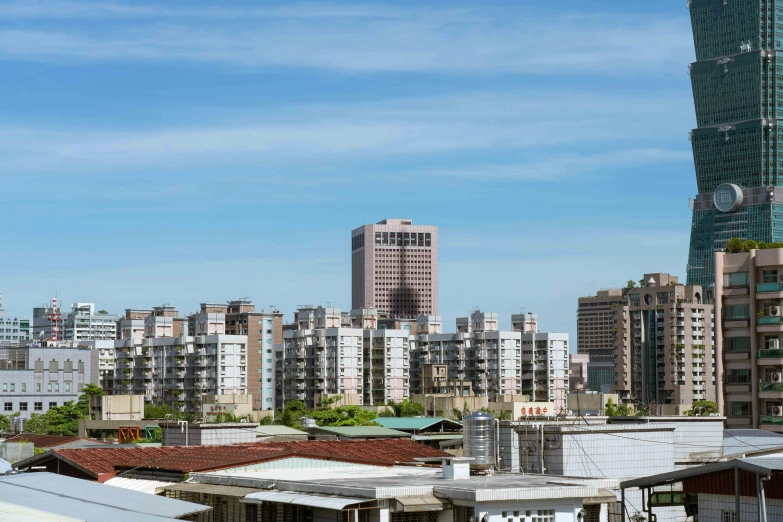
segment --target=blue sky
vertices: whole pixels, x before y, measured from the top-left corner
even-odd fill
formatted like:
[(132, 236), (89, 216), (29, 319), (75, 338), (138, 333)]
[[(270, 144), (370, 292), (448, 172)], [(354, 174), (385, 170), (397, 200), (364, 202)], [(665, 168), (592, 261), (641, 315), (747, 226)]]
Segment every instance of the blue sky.
[(0, 3), (0, 198), (4, 223), (0, 235), (0, 291), (7, 311), (23, 316), (57, 292), (64, 302), (89, 301), (111, 311), (170, 303), (189, 313), (200, 303), (249, 296), (261, 305), (276, 304), (290, 317), (296, 305), (311, 303), (350, 307), (350, 229), (390, 216), (440, 226), (440, 310), (448, 327), (476, 306), (508, 316), (522, 308), (538, 313), (543, 330), (575, 332), (576, 298), (656, 270), (684, 276), (690, 220), (687, 198), (697, 193), (687, 132), (695, 126), (687, 65), (694, 57), (687, 9), (681, 1), (557, 0), (546, 2), (157, 2), (7, 1)]

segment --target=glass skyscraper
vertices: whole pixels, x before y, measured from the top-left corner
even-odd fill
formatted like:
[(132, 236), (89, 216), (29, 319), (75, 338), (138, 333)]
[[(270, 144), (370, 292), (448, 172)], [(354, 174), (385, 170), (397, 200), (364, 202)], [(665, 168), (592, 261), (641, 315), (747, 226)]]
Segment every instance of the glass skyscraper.
[(713, 252), (724, 249), (728, 240), (733, 237), (769, 242), (783, 240), (783, 190), (780, 176), (783, 171), (783, 137), (778, 127), (783, 111), (783, 62), (778, 67), (778, 61), (783, 59), (783, 0), (690, 0), (689, 5), (697, 61), (689, 66), (698, 128), (690, 133), (699, 193), (693, 202), (693, 213), (686, 284), (697, 284), (707, 288), (713, 286)]

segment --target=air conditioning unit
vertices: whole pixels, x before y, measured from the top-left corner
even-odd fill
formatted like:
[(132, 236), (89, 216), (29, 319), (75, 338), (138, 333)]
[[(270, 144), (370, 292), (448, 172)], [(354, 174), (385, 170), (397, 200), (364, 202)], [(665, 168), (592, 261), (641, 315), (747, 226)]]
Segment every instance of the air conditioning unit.
[(769, 315), (772, 316), (783, 316), (783, 307), (782, 307), (778, 305), (774, 305), (769, 308)]
[(777, 383), (779, 383), (783, 381), (783, 373), (773, 373), (771, 376), (771, 378), (772, 382)]
[(769, 349), (773, 349), (776, 350), (780, 349), (780, 339), (778, 338), (773, 338), (769, 340)]
[(774, 406), (772, 409), (772, 415), (775, 416), (783, 416), (783, 408), (782, 408), (779, 406)]

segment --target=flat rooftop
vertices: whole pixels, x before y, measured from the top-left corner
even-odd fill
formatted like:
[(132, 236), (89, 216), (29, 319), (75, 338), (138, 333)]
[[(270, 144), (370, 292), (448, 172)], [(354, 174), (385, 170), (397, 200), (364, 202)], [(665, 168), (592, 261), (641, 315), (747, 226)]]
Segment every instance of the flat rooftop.
[(440, 467), (408, 466), (395, 466), (388, 468), (336, 468), (250, 471), (238, 472), (224, 471), (191, 474), (191, 478), (197, 482), (260, 488), (274, 487), (278, 490), (294, 492), (376, 499), (438, 494), (453, 498), (475, 501), (525, 500), (560, 498), (575, 498), (598, 497), (605, 494), (600, 489), (618, 489), (620, 481), (614, 479), (565, 477), (546, 475), (502, 474), (483, 476), (474, 476), (465, 480), (449, 480), (443, 478)]

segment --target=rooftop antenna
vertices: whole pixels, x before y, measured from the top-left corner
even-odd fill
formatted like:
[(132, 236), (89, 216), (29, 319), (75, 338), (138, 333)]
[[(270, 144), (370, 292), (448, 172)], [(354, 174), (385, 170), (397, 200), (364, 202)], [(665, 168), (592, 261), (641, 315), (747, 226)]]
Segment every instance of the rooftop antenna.
[[(751, 40), (746, 41), (748, 42), (741, 41), (741, 46), (740, 46), (742, 54), (743, 53), (752, 51)], [(725, 0), (724, 1), (724, 5), (727, 5), (726, 4)]]

